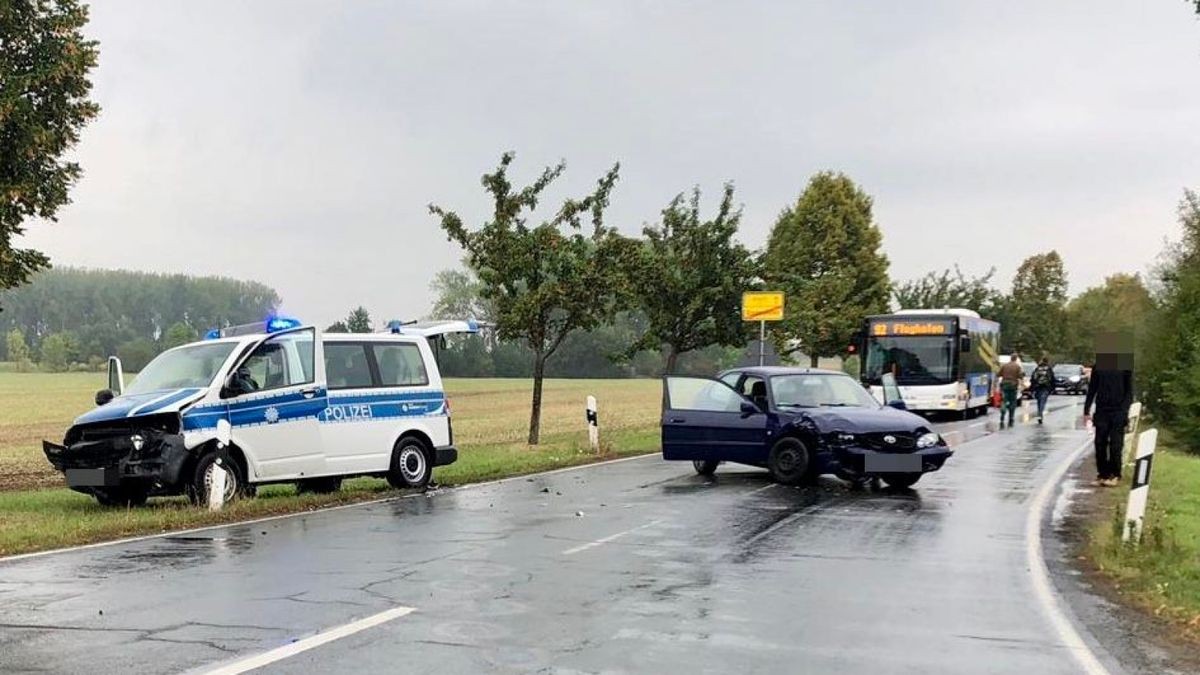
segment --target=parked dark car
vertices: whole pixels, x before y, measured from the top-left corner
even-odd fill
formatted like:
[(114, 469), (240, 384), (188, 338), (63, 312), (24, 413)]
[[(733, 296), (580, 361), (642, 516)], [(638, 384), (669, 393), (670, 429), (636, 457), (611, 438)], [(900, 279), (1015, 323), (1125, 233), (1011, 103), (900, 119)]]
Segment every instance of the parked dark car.
[(893, 487), (910, 487), (925, 473), (938, 470), (953, 453), (942, 438), (930, 429), (925, 419), (904, 410), (893, 380), (888, 394), (889, 406), (881, 405), (858, 381), (839, 371), (786, 367), (741, 368), (723, 373), (716, 379), (670, 376), (664, 379), (664, 410), (662, 420), (662, 444), (664, 459), (692, 461), (697, 472), (711, 475), (722, 461), (767, 468), (775, 480), (787, 484), (796, 484), (830, 473), (854, 482), (877, 477)]
[(1087, 374), (1083, 366), (1079, 364), (1058, 364), (1053, 367), (1054, 379), (1054, 393), (1085, 394), (1088, 387), (1088, 379)]

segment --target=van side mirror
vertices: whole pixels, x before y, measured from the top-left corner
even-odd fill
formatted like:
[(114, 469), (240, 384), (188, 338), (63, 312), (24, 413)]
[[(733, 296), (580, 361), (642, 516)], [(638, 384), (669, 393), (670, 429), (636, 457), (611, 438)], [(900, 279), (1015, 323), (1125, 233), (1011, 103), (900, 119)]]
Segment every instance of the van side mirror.
[(743, 400), (740, 405), (741, 414), (745, 417), (762, 412), (757, 405), (752, 402), (747, 400)]
[(100, 389), (95, 395), (95, 402), (97, 406), (102, 406), (108, 403), (115, 397), (113, 391), (109, 389)]
[(887, 401), (886, 406), (894, 409), (907, 411), (907, 407), (905, 403), (902, 399), (895, 399)]

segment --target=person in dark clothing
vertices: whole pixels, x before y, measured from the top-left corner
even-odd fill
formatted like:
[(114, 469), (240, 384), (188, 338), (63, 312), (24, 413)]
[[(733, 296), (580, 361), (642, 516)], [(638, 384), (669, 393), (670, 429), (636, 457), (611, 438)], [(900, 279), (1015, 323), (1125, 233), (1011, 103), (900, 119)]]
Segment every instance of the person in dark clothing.
[[(1098, 477), (1095, 484), (1100, 486), (1111, 487), (1119, 485), (1121, 476), (1124, 435), (1128, 417), (1128, 411), (1133, 399), (1131, 370), (1102, 369), (1098, 362), (1090, 378), (1084, 406), (1084, 419), (1093, 423), (1095, 430), (1095, 448)], [(1095, 404), (1095, 415), (1090, 414)]]
[(1008, 361), (1000, 367), (998, 374), (999, 387), (1002, 395), (1002, 401), (1000, 413), (1000, 429), (1005, 428), (1005, 417), (1006, 413), (1009, 428), (1013, 426), (1020, 386), (1023, 379), (1023, 371), (1020, 365), (1019, 357), (1015, 352)]
[(1038, 423), (1043, 424), (1045, 410), (1049, 396), (1054, 389), (1054, 379), (1053, 368), (1047, 357), (1043, 356), (1038, 365), (1030, 375), (1030, 386), (1037, 404)]

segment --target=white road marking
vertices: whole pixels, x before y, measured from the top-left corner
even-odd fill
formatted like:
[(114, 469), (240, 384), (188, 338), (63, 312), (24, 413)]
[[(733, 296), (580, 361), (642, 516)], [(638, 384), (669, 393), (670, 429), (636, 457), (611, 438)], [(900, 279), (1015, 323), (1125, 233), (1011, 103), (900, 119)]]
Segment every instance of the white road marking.
[(1049, 500), (1065, 474), (1079, 457), (1093, 443), (1090, 439), (1070, 453), (1053, 472), (1035, 496), (1027, 514), (1025, 531), (1026, 545), (1026, 562), (1031, 575), (1034, 593), (1044, 613), (1067, 648), (1085, 673), (1089, 675), (1108, 675), (1108, 671), (1085, 642), (1066, 615), (1051, 585), (1048, 568), (1045, 562), (1041, 540), (1043, 516)]
[(764, 486), (753, 490), (748, 493), (747, 492), (747, 496), (756, 494), (773, 488), (777, 487), (778, 484), (774, 483), (769, 484)]
[(260, 668), (320, 646), (407, 615), (413, 612), (416, 608), (406, 607), (396, 607), (365, 618), (327, 630), (266, 652), (230, 663), (207, 672), (207, 675), (236, 675)]
[(659, 520), (653, 520), (640, 526), (599, 539), (562, 551), (562, 555), (570, 555), (594, 548), (613, 541), (634, 532), (659, 523)]

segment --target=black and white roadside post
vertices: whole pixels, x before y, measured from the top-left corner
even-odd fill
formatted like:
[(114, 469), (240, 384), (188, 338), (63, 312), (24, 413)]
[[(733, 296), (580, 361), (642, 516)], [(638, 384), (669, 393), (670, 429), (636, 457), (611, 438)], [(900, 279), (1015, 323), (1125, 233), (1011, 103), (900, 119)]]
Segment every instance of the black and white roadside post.
[(231, 440), (231, 426), (228, 420), (218, 420), (216, 433), (217, 441), (217, 456), (212, 466), (212, 477), (208, 491), (208, 506), (210, 510), (217, 511), (222, 510), (225, 499), (225, 492), (228, 478), (226, 466), (228, 459), (227, 448)]
[(588, 428), (588, 435), (590, 447), (593, 453), (598, 454), (600, 450), (599, 439), (598, 423), (597, 402), (594, 396), (590, 395), (586, 397), (586, 417)]
[(1136, 544), (1140, 542), (1150, 483), (1153, 456), (1157, 439), (1157, 430), (1153, 428), (1139, 434), (1134, 463), (1133, 480), (1127, 504), (1123, 541)]
[(1127, 421), (1123, 446), (1124, 450), (1124, 455), (1121, 461), (1127, 465), (1131, 463), (1135, 448), (1135, 442), (1139, 429), (1141, 406), (1141, 402), (1133, 402), (1130, 407), (1127, 414)]
[(784, 293), (773, 291), (757, 291), (753, 292), (744, 292), (742, 298), (742, 321), (756, 321), (760, 324), (758, 352), (758, 365), (763, 367), (765, 360), (765, 326), (767, 321), (781, 321), (784, 317)]

